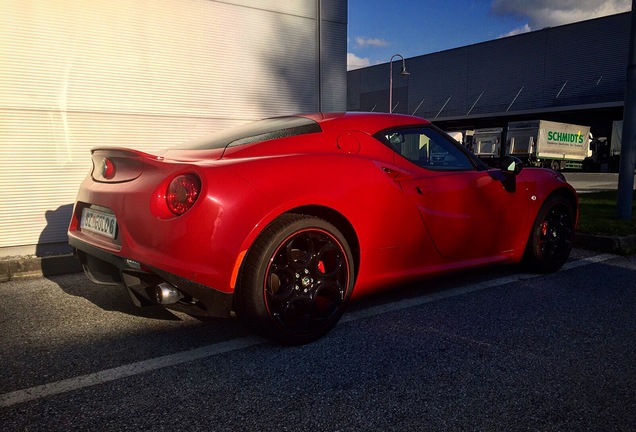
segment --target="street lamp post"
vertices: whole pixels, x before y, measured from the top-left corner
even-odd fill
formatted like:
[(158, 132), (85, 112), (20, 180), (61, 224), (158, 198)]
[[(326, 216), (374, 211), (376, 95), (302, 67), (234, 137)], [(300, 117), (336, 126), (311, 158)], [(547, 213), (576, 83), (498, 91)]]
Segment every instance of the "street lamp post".
[(411, 74), (406, 70), (405, 61), (404, 57), (399, 54), (394, 54), (390, 60), (390, 68), (389, 91), (389, 113), (392, 113), (392, 108), (393, 110), (392, 104), (393, 82), (392, 65), (394, 58), (399, 57), (402, 61), (402, 67), (399, 75), (407, 76)]

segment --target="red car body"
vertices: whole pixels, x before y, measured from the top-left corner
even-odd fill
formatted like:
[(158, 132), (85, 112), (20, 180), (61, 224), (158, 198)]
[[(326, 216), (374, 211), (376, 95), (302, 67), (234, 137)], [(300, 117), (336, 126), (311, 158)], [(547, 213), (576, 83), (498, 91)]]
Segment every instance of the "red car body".
[[(80, 186), (69, 230), (69, 239), (90, 278), (98, 283), (125, 283), (137, 304), (158, 302), (196, 314), (227, 316), (237, 307), (236, 293), (246, 269), (245, 260), (261, 235), (284, 215), (302, 215), (327, 222), (343, 236), (331, 237), (331, 229), (316, 228), (330, 237), (319, 240), (340, 249), (338, 261), (348, 268), (338, 278), (351, 289), (341, 289), (342, 309), (350, 296), (358, 297), (386, 287), (457, 269), (504, 262), (517, 263), (525, 258), (538, 264), (539, 270), (554, 271), (567, 259), (578, 212), (577, 194), (559, 173), (546, 169), (522, 168), (516, 160), (505, 161), (507, 169), (489, 168), (423, 118), (391, 114), (341, 113), (281, 117), (254, 123), (154, 155), (123, 148), (92, 149), (93, 169)], [(319, 337), (331, 328), (342, 312), (339, 307), (337, 318), (319, 330), (295, 333), (270, 322), (267, 334), (301, 343)], [(568, 207), (565, 216), (557, 214), (549, 224), (541, 211), (552, 196)], [(445, 149), (441, 161), (432, 162), (430, 150), (438, 140)], [(558, 236), (557, 257), (541, 248)], [(159, 285), (180, 297), (161, 300)], [(272, 318), (271, 306), (264, 300), (263, 314)], [(421, 159), (414, 159), (416, 150), (430, 153)], [(271, 271), (267, 270), (264, 285), (272, 283)], [(317, 271), (318, 260), (306, 274)], [(274, 259), (268, 255), (263, 266)]]

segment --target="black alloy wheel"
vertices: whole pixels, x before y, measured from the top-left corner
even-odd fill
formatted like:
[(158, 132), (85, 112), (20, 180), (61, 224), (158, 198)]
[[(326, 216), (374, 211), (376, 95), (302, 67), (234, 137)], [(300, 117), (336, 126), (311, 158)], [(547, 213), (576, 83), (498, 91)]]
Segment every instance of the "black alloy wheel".
[(280, 217), (264, 230), (248, 253), (241, 274), (237, 295), (238, 313), (258, 331), (277, 340), (288, 343), (306, 343), (320, 337), (333, 328), (341, 317), (348, 301), (353, 287), (353, 260), (349, 246), (340, 231), (330, 223), (315, 217), (292, 214), (287, 214)]
[(535, 221), (529, 240), (524, 259), (530, 270), (545, 273), (553, 272), (561, 268), (569, 257), (572, 247), (574, 232), (575, 215), (570, 201), (565, 197), (558, 195), (548, 198), (540, 210)]

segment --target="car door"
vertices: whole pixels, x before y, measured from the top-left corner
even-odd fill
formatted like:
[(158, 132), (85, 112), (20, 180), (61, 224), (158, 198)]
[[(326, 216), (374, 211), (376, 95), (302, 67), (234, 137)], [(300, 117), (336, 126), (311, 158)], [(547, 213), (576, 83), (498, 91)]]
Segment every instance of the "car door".
[(519, 246), (527, 234), (520, 231), (524, 227), (528, 212), (527, 191), (523, 184), (522, 173), (513, 179), (514, 187), (499, 169), (486, 169), (477, 165), (471, 156), (447, 136), (433, 127), (414, 129), (388, 132), (384, 135), (399, 155), (396, 159), (402, 158), (404, 168), (397, 179), (404, 193), (418, 208), (435, 246), (441, 255), (455, 259), (468, 259), (493, 258), (506, 253)]

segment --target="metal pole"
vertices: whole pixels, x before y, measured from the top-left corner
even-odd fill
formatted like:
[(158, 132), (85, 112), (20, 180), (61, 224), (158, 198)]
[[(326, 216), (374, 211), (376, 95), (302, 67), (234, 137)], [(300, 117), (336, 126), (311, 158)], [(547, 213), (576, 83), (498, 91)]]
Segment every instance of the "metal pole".
[(515, 97), (512, 101), (508, 108), (507, 108), (506, 112), (508, 112), (524, 88), (523, 86), (522, 86)]
[(439, 117), (439, 116), (445, 107), (451, 99), (452, 98), (452, 94), (446, 101), (435, 117), (435, 118)]
[(622, 140), (621, 145), (621, 150), (616, 214), (618, 219), (625, 220), (631, 220), (632, 216), (632, 206), (634, 183), (634, 171), (636, 167), (636, 0), (632, 0), (631, 24), (629, 50), (624, 107)]
[(425, 99), (424, 97), (413, 112), (412, 115), (416, 115), (415, 114), (419, 109), (423, 103)]
[(392, 58), (391, 56), (390, 65), (390, 69), (389, 88), (389, 113), (392, 113), (392, 89), (393, 85), (392, 70), (392, 65), (395, 54)]
[(483, 95), (484, 92), (482, 91), (478, 98), (476, 100), (473, 104), (469, 110), (466, 115), (469, 115), (472, 111), (475, 105), (476, 105)]
[(564, 89), (568, 82), (567, 80), (566, 80), (556, 96), (555, 95), (555, 99), (559, 99), (558, 98)]
[(389, 113), (392, 113), (393, 109), (392, 104), (393, 82), (392, 71), (392, 67), (393, 59), (397, 57), (399, 57), (402, 61), (402, 68), (400, 74), (403, 75), (411, 75), (407, 72), (405, 64), (405, 60), (403, 56), (399, 54), (395, 54), (391, 57), (390, 62), (390, 67), (389, 90)]

